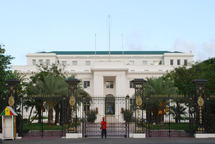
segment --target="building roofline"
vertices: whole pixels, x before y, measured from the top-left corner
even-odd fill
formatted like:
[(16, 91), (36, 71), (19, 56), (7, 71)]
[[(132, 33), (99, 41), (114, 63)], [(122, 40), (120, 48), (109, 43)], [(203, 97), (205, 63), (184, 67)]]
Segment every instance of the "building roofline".
[[(110, 54), (113, 55), (162, 55), (166, 53), (181, 53), (183, 52), (175, 51), (174, 52), (168, 51), (110, 51)], [(44, 52), (37, 52), (40, 53), (47, 53), (45, 54), (51, 53), (55, 53), (57, 55), (109, 55), (109, 51), (95, 51), (97, 52), (93, 51), (52, 51), (48, 52), (42, 51)]]

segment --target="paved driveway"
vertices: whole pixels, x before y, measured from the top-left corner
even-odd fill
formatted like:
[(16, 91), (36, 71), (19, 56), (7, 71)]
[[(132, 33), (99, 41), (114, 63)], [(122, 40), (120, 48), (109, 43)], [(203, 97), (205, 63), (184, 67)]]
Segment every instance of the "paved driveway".
[(215, 139), (204, 139), (186, 138), (150, 138), (142, 139), (124, 138), (109, 138), (105, 139), (97, 138), (85, 138), (80, 139), (28, 139), (16, 140), (12, 141), (12, 140), (3, 141), (3, 144), (36, 144), (34, 143), (43, 144), (146, 144), (151, 143), (155, 144), (155, 143), (159, 144), (162, 143), (173, 144), (175, 143), (180, 144), (184, 143), (188, 144), (192, 143), (194, 144), (199, 143), (210, 144), (214, 143), (215, 144)]

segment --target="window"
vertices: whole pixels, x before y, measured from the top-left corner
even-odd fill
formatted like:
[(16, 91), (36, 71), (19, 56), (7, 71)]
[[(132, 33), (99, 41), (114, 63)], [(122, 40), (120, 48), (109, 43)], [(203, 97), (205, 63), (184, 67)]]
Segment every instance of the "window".
[(106, 81), (106, 88), (113, 88), (113, 81)]
[(185, 66), (186, 64), (187, 66), (188, 62), (185, 58), (184, 63)]
[(129, 62), (130, 65), (134, 65), (134, 61), (132, 60), (130, 61)]
[(170, 65), (173, 65), (174, 64), (174, 60), (172, 58), (170, 61)]
[(177, 65), (180, 65), (181, 62), (179, 58), (177, 61)]
[(92, 64), (91, 63), (90, 61), (86, 61), (86, 65), (88, 66)]
[(39, 61), (40, 66), (41, 65), (43, 64), (43, 60), (41, 58)]
[(46, 59), (46, 65), (50, 65), (50, 60), (48, 59)]
[(72, 65), (77, 65), (77, 61), (72, 61)]
[(158, 65), (159, 63), (159, 61), (153, 61), (153, 65)]
[(84, 81), (84, 88), (90, 87), (90, 81)]
[(62, 65), (66, 66), (67, 65), (67, 61), (62, 61)]
[(144, 60), (142, 62), (143, 65), (148, 65), (148, 61)]
[(36, 65), (36, 60), (34, 58), (32, 61), (33, 66), (34, 65)]
[(131, 80), (130, 82), (130, 88), (134, 88), (134, 86)]

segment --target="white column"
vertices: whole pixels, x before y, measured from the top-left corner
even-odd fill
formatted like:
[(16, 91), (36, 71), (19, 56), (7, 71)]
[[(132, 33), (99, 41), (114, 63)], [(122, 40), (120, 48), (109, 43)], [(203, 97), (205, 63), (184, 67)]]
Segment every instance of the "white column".
[[(97, 97), (104, 97), (104, 77), (100, 74), (94, 73), (94, 95), (92, 96)], [(103, 115), (104, 117), (105, 111), (104, 113), (105, 106), (104, 102), (101, 100), (96, 100), (96, 103), (98, 103), (97, 108), (98, 106), (98, 111), (97, 120), (100, 121), (102, 117)]]
[(127, 88), (126, 83), (125, 72), (121, 73), (120, 74), (116, 76), (116, 97), (125, 97), (128, 92), (128, 86)]
[(117, 117), (115, 118), (119, 119), (119, 122), (123, 122), (124, 121), (122, 117), (121, 110), (121, 108), (124, 108), (125, 110), (125, 104), (122, 102), (126, 102), (123, 99), (123, 97), (124, 99), (127, 93), (126, 81), (125, 72), (122, 72), (116, 76), (116, 96), (118, 97), (122, 97), (122, 99), (118, 99), (116, 100), (117, 102), (115, 105), (115, 114)]
[(100, 75), (94, 74), (94, 95), (92, 96), (97, 97), (103, 97), (104, 91), (104, 85), (103, 87), (104, 83), (104, 81), (103, 83), (104, 79), (102, 75)]

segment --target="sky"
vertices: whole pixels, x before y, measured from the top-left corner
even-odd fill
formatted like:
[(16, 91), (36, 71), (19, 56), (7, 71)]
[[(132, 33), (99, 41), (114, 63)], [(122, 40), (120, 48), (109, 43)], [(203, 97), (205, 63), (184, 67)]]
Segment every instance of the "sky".
[(195, 61), (201, 61), (215, 56), (215, 0), (0, 0), (0, 44), (5, 45), (6, 55), (11, 55), (16, 59), (12, 60), (12, 65), (27, 65), (26, 55), (30, 53), (55, 51), (109, 51), (109, 39), (110, 41), (110, 51), (120, 50), (129, 51), (179, 51), (189, 53), (193, 53)]

